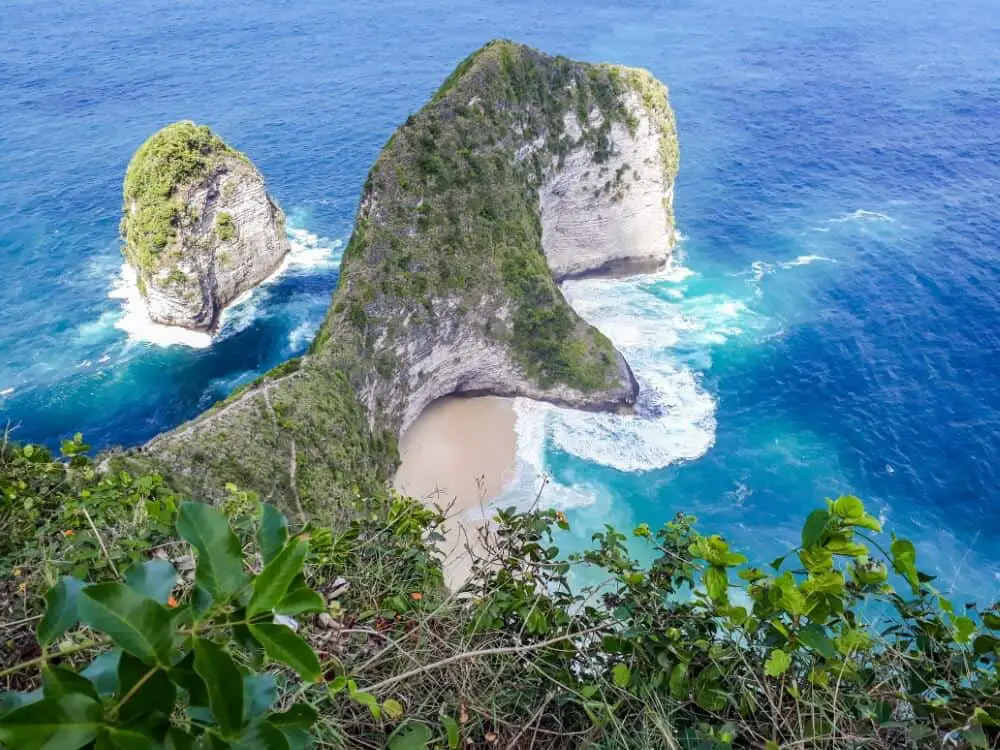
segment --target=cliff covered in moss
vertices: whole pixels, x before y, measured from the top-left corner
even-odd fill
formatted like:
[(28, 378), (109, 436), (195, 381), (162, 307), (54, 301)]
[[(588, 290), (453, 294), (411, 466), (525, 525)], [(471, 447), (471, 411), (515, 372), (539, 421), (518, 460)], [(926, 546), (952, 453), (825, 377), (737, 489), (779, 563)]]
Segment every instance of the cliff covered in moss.
[(508, 42), (493, 42), (466, 59), (428, 103), (392, 136), (367, 178), (331, 309), (307, 357), (286, 365), (189, 424), (150, 443), (145, 452), (193, 490), (210, 496), (227, 480), (308, 510), (337, 506), (337, 496), (363, 494), (385, 482), (395, 468), (397, 435), (434, 399), (456, 393), (525, 396), (585, 409), (624, 409), (634, 403), (638, 387), (627, 363), (605, 336), (574, 314), (556, 284), (563, 277), (664, 264), (673, 244), (672, 186), (677, 166), (676, 134), (664, 87), (643, 70), (575, 62)]
[(135, 153), (126, 173), (121, 233), (125, 243), (123, 252), (137, 274), (139, 288), (153, 321), (198, 330), (215, 330), (225, 306), (261, 282), (278, 268), (290, 248), (284, 232), (284, 215), (267, 194), (262, 176), (245, 155), (231, 148), (207, 127), (184, 121), (165, 127), (149, 138)]

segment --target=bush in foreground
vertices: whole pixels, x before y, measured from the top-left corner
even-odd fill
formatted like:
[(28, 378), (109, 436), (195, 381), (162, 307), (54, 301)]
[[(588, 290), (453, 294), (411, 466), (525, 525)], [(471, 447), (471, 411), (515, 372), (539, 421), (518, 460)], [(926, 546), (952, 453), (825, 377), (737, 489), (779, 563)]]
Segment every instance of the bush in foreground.
[[(460, 747), (697, 748), (762, 747), (997, 747), (1000, 721), (1000, 608), (959, 607), (934, 589), (932, 578), (919, 571), (911, 542), (883, 537), (880, 525), (853, 496), (830, 501), (807, 517), (798, 548), (764, 568), (753, 567), (720, 537), (697, 533), (692, 518), (680, 516), (657, 531), (641, 525), (627, 536), (607, 527), (587, 553), (564, 560), (552, 542), (554, 528), (567, 523), (558, 511), (501, 512), (481, 540), (483, 552), (465, 588), (446, 592), (433, 545), (442, 515), (392, 494), (358, 500), (353, 519), (334, 529), (312, 524), (292, 534), (280, 512), (233, 487), (220, 509), (177, 499), (161, 478), (97, 473), (78, 439), (65, 445), (66, 461), (57, 461), (38, 448), (5, 444), (0, 456), (0, 518), (7, 529), (41, 529), (33, 545), (3, 547), (0, 566), (19, 589), (5, 588), (3, 636), (19, 659), (5, 658), (0, 674), (10, 690), (0, 704), (0, 744), (9, 749), (139, 748)], [(651, 544), (658, 554), (650, 567), (637, 565), (628, 548)], [(600, 585), (573, 589), (568, 577), (583, 567)], [(31, 592), (51, 584), (43, 617)]]

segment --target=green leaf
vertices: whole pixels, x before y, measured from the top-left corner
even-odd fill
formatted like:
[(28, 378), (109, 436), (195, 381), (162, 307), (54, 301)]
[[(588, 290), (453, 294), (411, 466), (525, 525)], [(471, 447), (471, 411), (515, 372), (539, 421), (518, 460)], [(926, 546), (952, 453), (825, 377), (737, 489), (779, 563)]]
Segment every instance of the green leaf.
[(778, 677), (786, 672), (791, 665), (791, 657), (779, 648), (772, 651), (765, 664), (765, 673), (769, 676), (774, 677)]
[(686, 664), (682, 663), (678, 663), (672, 669), (669, 680), (669, 688), (671, 697), (677, 700), (685, 700), (688, 696), (688, 679), (687, 674), (688, 668)]
[(168, 664), (174, 636), (169, 612), (158, 603), (121, 583), (109, 582), (86, 587), (81, 593), (79, 600), (80, 619), (89, 626), (108, 635), (118, 646), (147, 663)]
[(230, 744), (231, 750), (289, 750), (288, 740), (282, 731), (267, 721), (259, 721), (250, 725), (244, 734), (236, 741)]
[(707, 592), (712, 601), (718, 603), (723, 603), (727, 600), (728, 588), (728, 577), (724, 568), (713, 565), (706, 568), (703, 575), (703, 581)]
[(865, 514), (863, 502), (859, 498), (852, 496), (842, 496), (835, 501), (833, 507), (833, 511), (842, 518), (847, 519), (859, 518)]
[(771, 740), (767, 740), (764, 746), (764, 750), (781, 750), (780, 746), (775, 742)]
[(172, 681), (183, 690), (187, 695), (188, 702), (191, 706), (204, 707), (208, 706), (209, 700), (207, 688), (203, 680), (194, 670), (195, 652), (192, 650), (168, 672)]
[(257, 540), (265, 565), (271, 562), (284, 547), (289, 537), (287, 519), (276, 507), (270, 504), (262, 504), (262, 511), (261, 524), (258, 531)]
[(312, 735), (307, 731), (302, 729), (286, 728), (280, 728), (288, 742), (289, 746), (289, 750), (310, 750), (314, 745)]
[(457, 721), (450, 716), (444, 715), (441, 718), (441, 723), (445, 729), (449, 750), (458, 750), (460, 743), (460, 729)]
[(277, 696), (277, 685), (273, 675), (267, 673), (255, 675), (243, 675), (244, 706), (244, 724), (249, 723), (262, 716), (269, 710)]
[(372, 715), (377, 721), (381, 716), (381, 707), (377, 699), (370, 693), (358, 691), (351, 693), (350, 698), (361, 705), (366, 706)]
[(169, 716), (176, 701), (177, 688), (161, 668), (155, 667), (154, 674), (147, 676), (151, 668), (132, 655), (125, 653), (121, 656), (118, 671), (119, 693), (123, 696), (130, 693), (141, 681), (141, 685), (127, 701), (119, 706), (119, 716), (124, 722), (147, 713), (154, 712)]
[(826, 634), (825, 630), (821, 625), (813, 623), (799, 630), (797, 634), (799, 641), (813, 649), (822, 655), (825, 659), (834, 659), (837, 655), (837, 651), (834, 643)]
[(230, 654), (211, 641), (198, 637), (194, 642), (194, 670), (203, 680), (207, 689), (209, 706), (223, 736), (229, 738), (237, 736), (242, 725), (244, 696), (242, 688), (242, 676)]
[(317, 656), (306, 642), (289, 628), (283, 625), (264, 623), (249, 624), (249, 632), (263, 647), (269, 657), (287, 665), (297, 672), (307, 682), (317, 682), (321, 673), (321, 667)]
[(104, 748), (112, 748), (116, 750), (148, 750), (154, 746), (154, 738), (133, 729), (127, 729), (105, 726), (101, 729), (98, 739), (97, 746), (98, 750), (104, 750)]
[(984, 634), (976, 637), (973, 642), (973, 648), (974, 652), (978, 657), (992, 652), (1000, 656), (1000, 639), (993, 636)]
[(433, 739), (433, 734), (430, 728), (423, 724), (408, 725), (404, 724), (391, 735), (388, 742), (388, 750), (425, 750)]
[(326, 610), (326, 603), (322, 596), (308, 587), (303, 585), (302, 587), (294, 588), (288, 592), (274, 609), (276, 613), (292, 616), (305, 613), (318, 612)]
[(79, 594), (86, 585), (83, 581), (69, 576), (64, 576), (45, 594), (46, 606), (46, 611), (44, 616), (37, 626), (36, 633), (40, 645), (47, 646), (76, 624), (79, 618), (78, 613), (78, 600)]
[(395, 721), (402, 717), (404, 713), (404, 708), (400, 702), (392, 698), (385, 700), (382, 704), (382, 711), (389, 719)]
[(953, 625), (955, 629), (955, 637), (957, 642), (962, 643), (968, 643), (972, 634), (976, 631), (976, 623), (971, 619), (965, 616), (953, 617)]
[(118, 679), (117, 674), (119, 662), (122, 654), (121, 649), (114, 649), (98, 656), (84, 669), (79, 673), (92, 683), (100, 696), (105, 697), (112, 695), (117, 691)]
[(269, 722), (282, 729), (310, 729), (318, 717), (318, 713), (311, 705), (303, 703), (297, 703), (284, 712), (270, 714), (267, 718)]
[(802, 530), (801, 543), (803, 548), (809, 549), (819, 544), (822, 540), (823, 536), (827, 529), (831, 516), (828, 510), (818, 509), (809, 514)]
[(275, 608), (285, 595), (291, 583), (302, 570), (309, 545), (297, 539), (288, 543), (274, 559), (265, 567), (253, 582), (253, 591), (247, 608), (248, 616), (252, 617), (263, 612), (268, 612)]
[(631, 677), (631, 673), (629, 668), (627, 665), (619, 663), (614, 666), (612, 670), (612, 678), (615, 685), (620, 688), (625, 688), (628, 684)]
[(982, 615), (985, 626), (992, 630), (1000, 630), (1000, 615), (988, 612)]
[(173, 565), (165, 560), (155, 558), (140, 565), (131, 567), (125, 574), (125, 583), (141, 594), (145, 595), (161, 604), (166, 604), (177, 581), (177, 574)]
[(98, 702), (99, 697), (93, 684), (84, 676), (66, 668), (53, 666), (45, 663), (42, 667), (42, 684), (44, 697), (50, 699), (56, 699), (68, 694), (81, 694), (87, 696)]
[(44, 696), (41, 687), (29, 692), (19, 692), (9, 691), (0, 693), (0, 716), (1, 716), (17, 708), (43, 700)]
[(0, 745), (15, 750), (79, 750), (97, 737), (102, 716), (101, 704), (90, 697), (77, 693), (70, 693), (57, 698), (47, 699), (21, 707), (0, 718)]
[(900, 568), (901, 572), (914, 567), (916, 558), (916, 551), (914, 546), (909, 540), (901, 539), (895, 539), (892, 543), (890, 549), (895, 564)]
[(195, 548), (197, 555), (196, 582), (210, 595), (216, 604), (221, 604), (232, 598), (247, 582), (243, 566), (241, 546), (223, 514), (213, 507), (198, 502), (186, 502), (181, 505), (179, 518), (176, 526), (178, 534)]

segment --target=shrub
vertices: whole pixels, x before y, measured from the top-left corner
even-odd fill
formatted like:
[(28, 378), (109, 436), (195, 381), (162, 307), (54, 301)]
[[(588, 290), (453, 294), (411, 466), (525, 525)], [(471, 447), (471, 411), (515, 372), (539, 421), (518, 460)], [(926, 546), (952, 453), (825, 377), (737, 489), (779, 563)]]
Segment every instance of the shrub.
[[(316, 654), (288, 623), (290, 617), (324, 609), (324, 599), (306, 585), (301, 575), (309, 544), (301, 536), (289, 537), (286, 519), (270, 506), (264, 506), (256, 541), (263, 566), (258, 574), (247, 573), (254, 560), (244, 560), (241, 545), (222, 512), (200, 503), (184, 503), (180, 508), (176, 531), (194, 549), (198, 559), (193, 584), (184, 583), (170, 561), (154, 559), (126, 570), (124, 580), (89, 585), (74, 577), (64, 576), (46, 595), (46, 612), (35, 630), (43, 654), (27, 664), (11, 668), (39, 668), (41, 688), (29, 693), (6, 694), (0, 719), (0, 743), (19, 750), (97, 748), (199, 747), (286, 748), (304, 746), (317, 715), (313, 706), (293, 698), (282, 700), (284, 710), (275, 709), (280, 682), (287, 682), (288, 673), (274, 673), (275, 665), (288, 669), (307, 684), (322, 679), (322, 667)], [(107, 648), (81, 669), (56, 664), (73, 654)], [(79, 623), (87, 629), (57, 646)]]
[(217, 235), (221, 241), (225, 242), (236, 238), (236, 228), (231, 216), (228, 212), (219, 212), (216, 217), (216, 221), (215, 226)]

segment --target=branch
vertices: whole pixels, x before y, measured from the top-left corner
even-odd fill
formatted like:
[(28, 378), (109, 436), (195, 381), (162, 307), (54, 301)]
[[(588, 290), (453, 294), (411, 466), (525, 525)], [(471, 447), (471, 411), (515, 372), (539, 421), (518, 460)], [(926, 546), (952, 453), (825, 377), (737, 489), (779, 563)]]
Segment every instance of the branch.
[(366, 688), (366, 692), (373, 692), (423, 673), (437, 669), (463, 660), (489, 656), (523, 653), (544, 648), (572, 638), (585, 636), (598, 631), (606, 629), (606, 626), (598, 626), (590, 629), (568, 634), (534, 644), (512, 647), (501, 647), (461, 653), (444, 659), (438, 662), (414, 669), (389, 678)]

